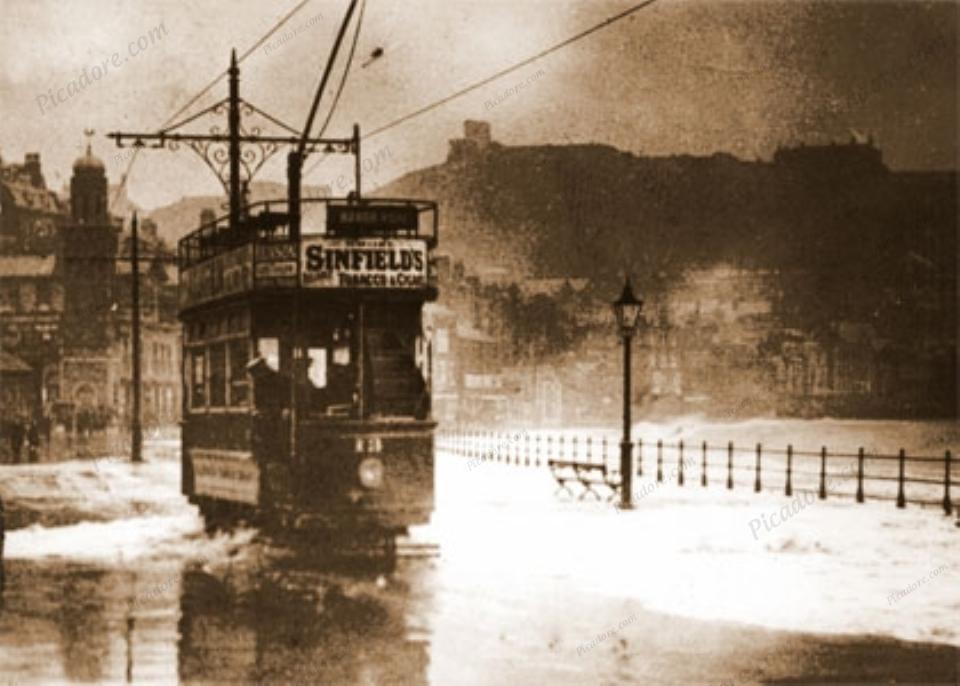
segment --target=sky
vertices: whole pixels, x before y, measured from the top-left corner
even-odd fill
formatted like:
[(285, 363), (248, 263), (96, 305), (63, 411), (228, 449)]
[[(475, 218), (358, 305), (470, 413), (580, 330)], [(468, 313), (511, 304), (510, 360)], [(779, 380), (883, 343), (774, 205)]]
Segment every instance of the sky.
[[(956, 169), (957, 11), (956, 3), (777, 0), (660, 0), (648, 8), (444, 106), (364, 140), (366, 191), (419, 167), (443, 162), (450, 139), (461, 136), (464, 119), (489, 120), (495, 140), (512, 145), (599, 143), (647, 155), (731, 153), (746, 159), (769, 159), (778, 146), (846, 140), (853, 135), (873, 135), (892, 169)], [(71, 163), (85, 148), (84, 129), (93, 129), (93, 151), (105, 162), (111, 183), (117, 183), (131, 157), (103, 135), (112, 130), (153, 132), (228, 65), (231, 47), (243, 53), (299, 2), (246, 0), (194, 3), (154, 0), (131, 3), (118, 0), (4, 0), (0, 39), (0, 157), (21, 162), (25, 152), (40, 152), (48, 185), (60, 189), (69, 179)], [(354, 121), (368, 132), (561, 41), (633, 5), (632, 0), (367, 0), (354, 62), (326, 136), (349, 136)], [(241, 63), (241, 97), (300, 131), (348, 0), (310, 0), (278, 33)], [(133, 202), (150, 209), (185, 196), (219, 192), (219, 181), (190, 150), (144, 150), (130, 170), (128, 189)], [(304, 183), (333, 186), (350, 167), (350, 160), (329, 158), (311, 170)], [(286, 155), (278, 154), (260, 170), (257, 180), (284, 181)], [(225, 79), (183, 116), (192, 115), (227, 95)], [(184, 132), (205, 132), (225, 118), (194, 121)], [(347, 42), (333, 74), (337, 83), (346, 63)], [(327, 116), (332, 88), (321, 103), (319, 122)], [(384, 56), (369, 62), (376, 47)]]

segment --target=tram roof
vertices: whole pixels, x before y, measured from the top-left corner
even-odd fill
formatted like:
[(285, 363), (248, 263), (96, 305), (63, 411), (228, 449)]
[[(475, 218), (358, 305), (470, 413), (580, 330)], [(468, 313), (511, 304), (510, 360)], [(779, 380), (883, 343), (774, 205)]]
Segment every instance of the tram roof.
[(178, 242), (180, 313), (200, 305), (301, 287), (334, 298), (366, 297), (376, 293), (391, 293), (390, 298), (432, 300), (436, 297), (435, 273), (430, 264), (429, 250), (436, 244), (438, 236), (437, 204), (423, 200), (375, 198), (370, 200), (315, 198), (302, 200), (300, 236), (291, 235), (287, 200), (263, 201), (246, 207), (239, 225), (231, 228), (228, 216), (208, 222)]
[[(414, 238), (426, 240), (432, 248), (438, 240), (438, 215), (436, 202), (416, 199), (374, 198), (357, 200), (352, 198), (303, 198), (301, 202), (301, 237), (316, 236), (362, 238)], [(288, 202), (286, 198), (255, 202), (246, 206), (239, 227), (234, 231), (229, 224), (229, 215), (224, 215), (202, 225), (178, 241), (178, 262), (181, 269), (188, 268), (206, 260), (248, 244), (290, 244)], [(346, 210), (392, 211), (405, 212), (416, 219), (415, 225), (379, 226), (376, 230), (346, 233), (335, 229), (330, 220), (336, 211), (338, 217)]]

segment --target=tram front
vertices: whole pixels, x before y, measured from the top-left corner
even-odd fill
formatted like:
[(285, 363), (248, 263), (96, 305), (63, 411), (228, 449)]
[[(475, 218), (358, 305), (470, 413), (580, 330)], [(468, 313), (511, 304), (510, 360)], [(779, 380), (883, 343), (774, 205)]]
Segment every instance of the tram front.
[[(326, 220), (316, 225), (304, 220), (303, 234), (292, 236), (281, 226), (251, 216), (242, 246), (230, 239), (230, 254), (241, 251), (239, 261), (251, 260), (248, 277), (227, 267), (218, 275), (217, 258), (210, 258), (209, 281), (234, 292), (216, 307), (192, 308), (184, 316), (188, 345), (194, 330), (215, 340), (237, 330), (235, 345), (224, 340), (222, 355), (210, 346), (203, 350), (199, 370), (184, 375), (207, 389), (212, 378), (226, 386), (226, 405), (234, 398), (238, 413), (245, 417), (219, 436), (240, 457), (224, 469), (223, 456), (202, 432), (184, 429), (185, 489), (207, 515), (241, 511), (288, 532), (317, 532), (356, 540), (391, 539), (409, 527), (429, 521), (433, 506), (433, 449), (435, 422), (431, 418), (430, 345), (422, 326), (423, 305), (438, 295), (431, 274), (431, 252), (437, 241), (436, 205), (417, 201), (379, 199), (371, 201), (318, 201), (311, 213)], [(243, 285), (230, 287), (231, 275), (237, 273)], [(193, 364), (189, 348), (184, 363)], [(197, 394), (187, 387), (187, 399)], [(211, 318), (224, 322), (208, 326)]]

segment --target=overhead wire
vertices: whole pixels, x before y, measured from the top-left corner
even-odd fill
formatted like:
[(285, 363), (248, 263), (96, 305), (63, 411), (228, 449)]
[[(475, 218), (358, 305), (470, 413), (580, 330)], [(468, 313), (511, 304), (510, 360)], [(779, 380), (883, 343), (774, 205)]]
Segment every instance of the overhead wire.
[[(636, 13), (654, 4), (658, 0), (644, 0), (568, 38), (495, 73), (487, 77), (458, 90), (451, 94), (413, 111), (375, 129), (362, 138), (371, 138), (412, 119), (433, 110), (524, 67), (565, 47)], [(314, 165), (304, 176), (304, 178), (318, 166)]]
[[(362, 0), (358, 14), (357, 23), (352, 40), (346, 63), (346, 65), (330, 108), (324, 121), (317, 136), (322, 138), (334, 115), (348, 78), (358, 43), (366, 4), (366, 0)], [(305, 176), (310, 173), (326, 159), (326, 155), (323, 155), (302, 175)]]
[(366, 4), (366, 0), (362, 0), (358, 16), (357, 23), (344, 71), (329, 111), (325, 120), (318, 134), (318, 138), (323, 136), (334, 114), (347, 81), (357, 47), (363, 19)]
[[(371, 138), (435, 109), (499, 79), (597, 32), (654, 4), (658, 0), (644, 0), (560, 42), (546, 48), (518, 62), (452, 93), (374, 129), (362, 138)], [(320, 136), (330, 123), (344, 89), (358, 42), (366, 0), (363, 1), (345, 70), (332, 104), (321, 130)], [(247, 57), (267, 40), (311, 0), (302, 0), (264, 35), (238, 58), (238, 63)], [(182, 107), (167, 119), (163, 126), (167, 125), (215, 86), (229, 72), (225, 70)], [(135, 149), (114, 198), (114, 204), (125, 186), (129, 172), (136, 160), (139, 149)], [(323, 160), (322, 158), (303, 174), (304, 178), (314, 171)]]
[[(238, 64), (248, 57), (269, 39), (304, 7), (312, 0), (302, 0), (288, 12), (264, 35), (238, 57)], [(163, 129), (167, 127), (205, 95), (228, 74), (230, 70), (225, 70), (221, 72), (202, 89), (164, 121), (160, 128)], [(135, 148), (121, 179), (109, 207), (113, 208), (124, 189), (130, 172), (139, 154), (140, 148)]]

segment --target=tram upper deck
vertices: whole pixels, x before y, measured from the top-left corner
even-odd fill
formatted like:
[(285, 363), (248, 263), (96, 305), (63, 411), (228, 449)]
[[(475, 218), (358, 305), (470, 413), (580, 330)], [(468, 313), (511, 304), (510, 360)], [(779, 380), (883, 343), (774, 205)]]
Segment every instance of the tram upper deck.
[[(437, 205), (427, 201), (317, 199), (304, 202), (299, 232), (291, 231), (284, 201), (255, 203), (234, 229), (225, 217), (200, 227), (180, 241), (180, 315), (184, 328), (184, 414), (188, 425), (196, 424), (255, 409), (268, 417), (288, 408), (295, 397), (300, 421), (428, 419), (430, 412), (430, 349), (420, 321), (422, 304), (437, 297), (430, 262), (430, 251), (437, 241)], [(216, 434), (204, 425), (200, 434)]]
[(231, 227), (226, 216), (201, 226), (178, 242), (181, 312), (224, 298), (297, 287), (333, 296), (356, 297), (357, 292), (375, 292), (420, 300), (435, 298), (436, 290), (429, 256), (438, 239), (438, 216), (435, 202), (403, 199), (346, 199), (320, 198), (301, 200), (300, 231), (292, 231), (286, 200), (264, 201), (248, 205), (237, 227)]

